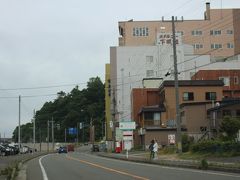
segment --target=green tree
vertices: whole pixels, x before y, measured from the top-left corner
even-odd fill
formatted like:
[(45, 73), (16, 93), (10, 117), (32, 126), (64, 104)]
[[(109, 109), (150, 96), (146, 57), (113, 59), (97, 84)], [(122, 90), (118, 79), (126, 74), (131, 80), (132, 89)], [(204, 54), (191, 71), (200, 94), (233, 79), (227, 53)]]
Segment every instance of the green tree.
[(225, 116), (222, 122), (220, 128), (222, 133), (223, 132), (227, 134), (227, 138), (230, 140), (234, 140), (237, 136), (237, 134), (240, 128), (240, 118), (234, 118), (229, 116)]
[[(85, 138), (85, 142), (89, 140), (89, 127), (91, 119), (95, 128), (95, 136), (96, 140), (100, 140), (103, 136), (102, 129), (103, 131), (104, 116), (104, 112), (105, 108), (104, 103), (104, 85), (101, 81), (99, 77), (94, 78), (90, 78), (85, 89), (79, 90), (78, 86), (72, 89), (70, 93), (66, 93), (62, 91), (58, 92), (58, 96), (55, 100), (45, 103), (40, 110), (37, 111), (35, 116), (36, 124), (36, 141), (39, 142), (46, 141), (47, 133), (47, 121), (53, 119), (55, 124), (58, 128), (54, 127), (55, 129), (55, 141), (64, 141), (65, 137), (65, 129), (72, 127), (76, 127), (82, 121), (85, 125), (84, 134)], [(26, 141), (30, 141), (32, 137), (29, 132), (31, 132), (32, 124), (30, 123), (22, 128), (22, 138)], [(68, 135), (67, 140), (70, 141), (74, 141), (77, 137), (74, 135)], [(13, 131), (13, 138), (17, 141), (18, 137), (17, 128)], [(83, 135), (83, 133), (80, 129), (79, 137)], [(83, 138), (79, 138), (80, 140)]]

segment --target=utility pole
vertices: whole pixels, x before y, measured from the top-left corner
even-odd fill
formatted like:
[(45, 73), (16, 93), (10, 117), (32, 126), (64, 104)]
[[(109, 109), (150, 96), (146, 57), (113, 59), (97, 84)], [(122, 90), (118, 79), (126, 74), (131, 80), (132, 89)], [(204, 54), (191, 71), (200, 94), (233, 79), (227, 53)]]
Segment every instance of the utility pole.
[(21, 97), (19, 94), (19, 115), (18, 130), (18, 145), (20, 151), (21, 145), (21, 126), (20, 128), (21, 124)]
[(66, 143), (66, 137), (67, 139), (66, 134), (67, 136), (66, 127), (65, 129), (65, 145)]
[(40, 153), (42, 149), (42, 142), (41, 131), (41, 127), (39, 127), (39, 134), (40, 148)]
[(121, 68), (121, 80), (122, 86), (121, 84), (122, 91), (122, 93), (121, 102), (122, 100), (121, 105), (121, 117), (120, 121), (125, 121), (123, 120), (124, 114), (124, 68)]
[(115, 150), (116, 144), (116, 103), (115, 92), (115, 88), (113, 88), (113, 112), (112, 116), (113, 126), (113, 134), (112, 132), (113, 146), (114, 150)]
[(77, 135), (77, 147), (78, 145), (79, 140), (78, 136), (79, 132), (78, 127), (78, 122), (77, 125), (77, 133), (76, 131)]
[(34, 109), (33, 116), (34, 116), (33, 119), (33, 147), (34, 151), (32, 152), (35, 152), (35, 111)]
[(54, 152), (54, 125), (53, 116), (52, 118), (52, 122), (51, 120), (52, 126), (52, 149)]
[(47, 122), (47, 150), (49, 153), (49, 119)]
[(82, 140), (84, 145), (84, 122), (82, 122), (82, 130), (83, 128), (82, 132), (83, 134), (82, 135)]
[(179, 92), (178, 75), (177, 62), (176, 45), (175, 29), (174, 16), (172, 16), (172, 30), (173, 42), (173, 46), (174, 64), (174, 71), (175, 87), (176, 105), (176, 117), (177, 133), (176, 132), (177, 139), (177, 151), (178, 153), (182, 153), (182, 149), (181, 134), (181, 124), (180, 119), (179, 102)]

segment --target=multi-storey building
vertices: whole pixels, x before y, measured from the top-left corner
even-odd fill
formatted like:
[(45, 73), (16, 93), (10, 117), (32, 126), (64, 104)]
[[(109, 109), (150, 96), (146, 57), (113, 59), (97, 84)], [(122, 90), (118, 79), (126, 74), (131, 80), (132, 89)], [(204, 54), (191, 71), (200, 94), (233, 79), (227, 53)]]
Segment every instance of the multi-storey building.
[(240, 98), (240, 69), (219, 69), (217, 70), (200, 70), (191, 78), (194, 80), (223, 80), (224, 84), (223, 91), (223, 96), (226, 98)]
[[(182, 35), (182, 40), (183, 44), (188, 44), (194, 46), (194, 54), (209, 54), (214, 59), (221, 59), (226, 57), (233, 56), (240, 53), (240, 9), (210, 9), (210, 3), (206, 3), (206, 10), (204, 14), (204, 19), (196, 20), (184, 20), (183, 18), (175, 21), (176, 31)], [(172, 33), (172, 22), (163, 18), (161, 21), (134, 21), (132, 20), (119, 22), (119, 46), (143, 46), (150, 45), (150, 46), (158, 44), (163, 42), (156, 41), (162, 33)]]
[[(111, 100), (112, 120), (113, 122), (135, 120), (136, 116), (132, 113), (133, 104), (131, 104), (131, 92), (133, 88), (143, 88), (142, 80), (145, 78), (163, 78), (163, 80), (173, 80), (173, 66), (172, 39), (172, 21), (163, 19), (160, 21), (125, 21), (119, 22), (119, 47), (110, 47), (110, 63), (111, 69), (110, 73), (111, 89)], [(229, 65), (231, 67), (239, 67), (240, 56), (238, 55), (240, 51), (240, 9), (210, 9), (210, 3), (206, 3), (206, 10), (204, 14), (204, 19), (198, 20), (193, 20), (175, 19), (177, 42), (178, 71), (180, 80), (190, 80), (192, 76), (199, 70), (204, 69), (221, 69)], [(172, 101), (172, 107), (168, 106), (161, 108), (157, 108), (158, 111), (167, 111), (161, 114), (161, 126), (166, 126), (169, 119), (174, 121), (174, 101)], [(183, 104), (182, 108), (188, 111), (189, 102), (180, 102)], [(193, 87), (194, 91), (211, 87), (206, 84), (207, 87)], [(222, 90), (217, 97), (220, 101), (222, 96)], [(164, 87), (168, 92), (172, 91), (170, 87)], [(144, 113), (150, 110), (147, 108), (140, 112)], [(236, 60), (225, 62), (226, 59)], [(174, 94), (171, 94), (171, 98), (174, 98)], [(169, 76), (164, 76), (168, 72)], [(204, 110), (204, 105), (200, 107)], [(149, 108), (153, 110), (154, 106)], [(217, 88), (219, 91), (220, 85)], [(211, 105), (211, 102), (206, 102)]]
[[(145, 78), (161, 78), (165, 80), (169, 80), (173, 79), (173, 72), (172, 74), (173, 66), (173, 53), (171, 45), (167, 45), (159, 46), (142, 46), (120, 47), (110, 47), (110, 64), (111, 68), (110, 75), (111, 78), (112, 98), (114, 97), (116, 102), (114, 108), (112, 105), (112, 110), (115, 109), (115, 117), (117, 121), (124, 121), (133, 120), (133, 117), (131, 115), (131, 90), (134, 88), (142, 88), (143, 86), (142, 80)], [(210, 62), (209, 55), (206, 55), (198, 57), (197, 55), (193, 55), (193, 50), (191, 46), (187, 45), (178, 45), (177, 48), (178, 62), (182, 64), (179, 65), (179, 79), (183, 80), (187, 79), (190, 80), (191, 76), (196, 71), (195, 66), (201, 66)], [(164, 76), (168, 71), (171, 76)], [(188, 61), (187, 63), (183, 63), (184, 61)], [(195, 61), (189, 60), (190, 59), (194, 59)], [(158, 86), (159, 88), (160, 84), (159, 82)]]

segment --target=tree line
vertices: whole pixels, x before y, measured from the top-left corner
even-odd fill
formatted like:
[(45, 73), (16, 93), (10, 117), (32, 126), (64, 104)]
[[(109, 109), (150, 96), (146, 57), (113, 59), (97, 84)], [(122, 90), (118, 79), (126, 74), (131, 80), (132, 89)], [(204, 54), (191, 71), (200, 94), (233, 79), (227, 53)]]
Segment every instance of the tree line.
[[(57, 93), (58, 95), (56, 99), (52, 101), (45, 103), (40, 110), (36, 111), (35, 116), (36, 138), (36, 142), (47, 142), (47, 127), (48, 121), (54, 121), (54, 138), (55, 142), (65, 142), (65, 130), (67, 133), (67, 142), (76, 142), (77, 136), (76, 134), (69, 134), (69, 128), (78, 128), (78, 133), (79, 141), (89, 141), (89, 128), (92, 124), (95, 128), (95, 139), (98, 140), (102, 139), (104, 135), (104, 127), (105, 107), (104, 98), (105, 96), (104, 85), (99, 77), (90, 78), (87, 84), (87, 87), (81, 90), (80, 91), (78, 86), (72, 89), (70, 93), (66, 93), (62, 91)], [(31, 142), (33, 138), (33, 122), (21, 125), (21, 138), (22, 142)], [(18, 140), (18, 127), (16, 127), (13, 133), (13, 139), (16, 143)], [(51, 142), (51, 122), (49, 130), (50, 138)], [(80, 130), (80, 125), (82, 127)]]

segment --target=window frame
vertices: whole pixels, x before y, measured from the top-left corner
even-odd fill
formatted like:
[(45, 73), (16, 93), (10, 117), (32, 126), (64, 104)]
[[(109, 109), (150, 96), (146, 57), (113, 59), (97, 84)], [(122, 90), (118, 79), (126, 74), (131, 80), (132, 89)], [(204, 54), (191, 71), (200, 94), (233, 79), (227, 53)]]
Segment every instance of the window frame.
[[(148, 70), (146, 70), (146, 77), (153, 77), (154, 75), (154, 70), (150, 69)], [(150, 74), (150, 70), (152, 73), (153, 74)]]
[[(216, 100), (217, 98), (217, 93), (215, 92), (205, 92), (205, 100)], [(214, 95), (214, 96), (213, 97), (213, 95)]]
[[(183, 96), (182, 97), (183, 101), (194, 101), (194, 92), (183, 92)], [(185, 96), (186, 95), (188, 96)]]

